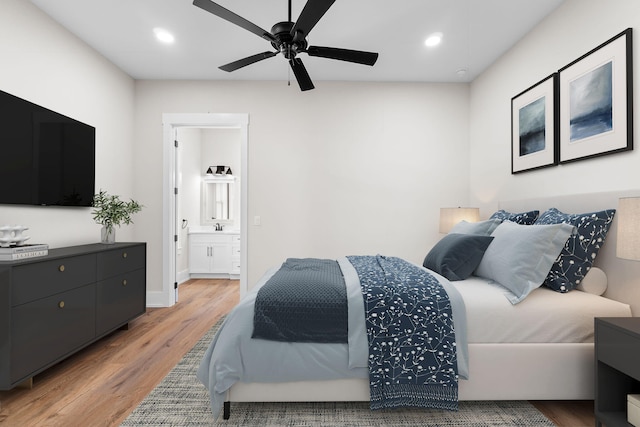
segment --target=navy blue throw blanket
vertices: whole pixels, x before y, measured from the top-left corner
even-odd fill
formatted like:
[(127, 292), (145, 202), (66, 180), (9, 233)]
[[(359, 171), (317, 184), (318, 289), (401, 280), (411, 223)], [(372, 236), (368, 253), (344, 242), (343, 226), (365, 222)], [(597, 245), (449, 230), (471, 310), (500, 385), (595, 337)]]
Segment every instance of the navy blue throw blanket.
[(458, 382), (456, 344), (451, 307), (448, 295), (437, 279), (424, 270), (402, 259), (379, 256), (351, 256), (347, 257), (358, 273), (364, 298), (366, 323), (369, 346), (370, 409), (405, 407), (420, 407), (453, 410), (458, 410)]
[(348, 313), (346, 287), (342, 272), (336, 260), (306, 258), (302, 259), (288, 258), (281, 267), (257, 292), (254, 311), (254, 329), (252, 337), (278, 341), (293, 342), (348, 343)]

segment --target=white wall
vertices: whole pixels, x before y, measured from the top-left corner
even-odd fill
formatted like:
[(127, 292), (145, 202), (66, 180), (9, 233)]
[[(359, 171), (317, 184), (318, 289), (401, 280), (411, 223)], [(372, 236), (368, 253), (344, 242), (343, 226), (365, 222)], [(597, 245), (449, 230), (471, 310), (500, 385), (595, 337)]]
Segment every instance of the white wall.
[[(249, 113), (248, 217), (261, 216), (263, 225), (247, 229), (249, 248), (249, 286), (268, 268), (289, 256), (334, 257), (347, 254), (382, 253), (397, 255), (419, 262), (437, 238), (438, 208), (468, 203), (468, 85), (425, 84), (317, 83), (318, 90), (305, 93), (283, 82), (180, 82), (134, 81), (28, 2), (21, 0), (3, 0), (0, 4), (1, 89), (97, 127), (97, 159), (96, 186), (126, 198), (133, 197), (146, 207), (134, 217), (134, 225), (118, 229), (117, 240), (148, 241), (148, 291), (162, 290), (162, 176), (163, 172), (162, 113)], [(100, 226), (92, 222), (90, 209), (66, 209), (0, 206), (0, 224), (26, 224), (33, 241), (45, 242), (54, 247), (98, 241)]]
[[(640, 154), (638, 150), (516, 175), (510, 175), (510, 98), (629, 26), (640, 32), (640, 3), (636, 0), (568, 0), (472, 84), (368, 83), (317, 82), (317, 90), (304, 93), (283, 82), (202, 82), (134, 81), (25, 0), (0, 1), (0, 85), (1, 89), (97, 127), (97, 188), (139, 200), (146, 208), (134, 217), (135, 225), (118, 229), (118, 240), (148, 241), (148, 290), (162, 290), (162, 113), (246, 113), (250, 115), (248, 189), (249, 224), (259, 215), (263, 225), (249, 227), (249, 287), (269, 267), (289, 256), (334, 257), (347, 254), (386, 253), (421, 262), (426, 250), (438, 240), (437, 223), (439, 208), (470, 203), (480, 205), (486, 216), (499, 200), (638, 188)], [(53, 247), (98, 241), (100, 227), (92, 222), (90, 210), (0, 206), (0, 224), (21, 223), (30, 227), (31, 240), (49, 243)], [(640, 45), (635, 42), (636, 76)], [(634, 96), (637, 101), (640, 84), (636, 84)]]
[[(421, 263), (426, 252), (439, 238), (437, 224), (440, 207), (468, 203), (468, 86), (463, 84), (316, 83), (317, 90), (303, 93), (284, 82), (247, 82), (137, 81), (136, 86), (135, 136), (137, 165), (135, 179), (137, 194), (144, 194), (147, 206), (136, 226), (136, 237), (149, 243), (148, 261), (154, 268), (148, 275), (149, 290), (161, 290), (162, 234), (162, 185), (163, 159), (161, 121), (162, 113), (249, 113), (248, 182), (248, 229), (249, 287), (270, 267), (289, 257), (334, 257), (351, 254), (385, 254), (399, 256)], [(252, 226), (255, 215), (260, 216), (262, 225)]]
[(622, 153), (511, 175), (511, 98), (629, 27), (633, 27), (634, 84), (634, 97), (636, 104), (634, 115), (636, 148), (640, 140), (638, 136), (640, 109), (637, 104), (640, 92), (639, 71), (640, 45), (637, 41), (640, 33), (640, 0), (568, 0), (518, 43), (515, 47), (472, 83), (470, 93), (470, 186), (472, 203), (484, 207), (482, 214), (488, 215), (496, 208), (498, 200), (510, 200), (548, 196), (640, 188), (640, 150)]
[[(30, 2), (22, 0), (1, 0), (0, 7), (0, 89), (96, 127), (96, 191), (101, 188), (125, 198), (133, 197), (133, 168), (132, 143), (134, 112), (134, 91), (133, 80), (45, 15)], [(20, 224), (30, 227), (26, 233), (34, 243), (46, 243), (53, 247), (100, 242), (100, 226), (93, 222), (90, 208), (29, 207), (0, 205), (0, 224)], [(121, 241), (132, 240), (133, 226), (118, 228), (116, 238)]]

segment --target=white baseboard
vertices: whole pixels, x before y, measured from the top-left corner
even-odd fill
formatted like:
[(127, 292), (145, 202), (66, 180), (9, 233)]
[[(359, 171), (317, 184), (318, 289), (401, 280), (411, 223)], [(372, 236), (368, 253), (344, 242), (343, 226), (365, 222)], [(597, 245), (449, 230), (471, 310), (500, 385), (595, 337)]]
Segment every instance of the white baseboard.
[(177, 276), (177, 280), (179, 285), (189, 280), (190, 279), (189, 270), (188, 269), (178, 272)]
[[(146, 306), (154, 308), (161, 308), (168, 307), (172, 306), (171, 301), (170, 295), (169, 295), (162, 291), (147, 291), (146, 298)], [(188, 270), (185, 270), (178, 273), (177, 281), (179, 285), (189, 280), (190, 279)]]
[(146, 307), (158, 308), (169, 307), (172, 305), (170, 301), (170, 297), (161, 291), (147, 291), (146, 298)]

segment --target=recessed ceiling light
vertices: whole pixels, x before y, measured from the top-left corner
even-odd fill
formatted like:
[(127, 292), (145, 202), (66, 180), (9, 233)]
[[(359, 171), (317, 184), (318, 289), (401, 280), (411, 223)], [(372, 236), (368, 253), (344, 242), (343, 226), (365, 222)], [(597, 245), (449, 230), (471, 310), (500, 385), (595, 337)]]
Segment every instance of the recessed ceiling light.
[(433, 47), (438, 45), (440, 44), (442, 40), (443, 34), (439, 32), (438, 32), (431, 34), (425, 41), (425, 45), (429, 47)]
[(174, 42), (175, 39), (173, 35), (166, 30), (161, 28), (154, 28), (154, 32), (158, 40), (164, 43), (170, 44)]

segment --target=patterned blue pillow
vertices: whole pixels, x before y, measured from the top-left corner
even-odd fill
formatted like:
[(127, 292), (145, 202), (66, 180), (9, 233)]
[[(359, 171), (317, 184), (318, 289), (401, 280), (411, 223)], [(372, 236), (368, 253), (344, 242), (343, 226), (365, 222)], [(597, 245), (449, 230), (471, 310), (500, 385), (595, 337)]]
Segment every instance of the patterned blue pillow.
[(535, 222), (539, 215), (539, 210), (535, 210), (527, 212), (517, 213), (511, 213), (504, 210), (499, 210), (491, 215), (490, 219), (498, 219), (502, 221), (511, 221), (523, 225), (531, 225)]
[(536, 220), (535, 224), (549, 224), (566, 223), (576, 226), (576, 233), (569, 238), (545, 280), (544, 285), (558, 292), (565, 293), (576, 288), (587, 274), (593, 263), (599, 250), (603, 244), (615, 214), (615, 209), (579, 214), (565, 214), (554, 207), (545, 212)]

